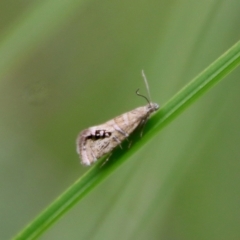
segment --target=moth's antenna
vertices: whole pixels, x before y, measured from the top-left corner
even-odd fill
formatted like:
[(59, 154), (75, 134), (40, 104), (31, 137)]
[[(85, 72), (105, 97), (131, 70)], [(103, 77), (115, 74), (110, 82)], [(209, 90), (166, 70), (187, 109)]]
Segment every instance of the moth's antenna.
[(143, 97), (145, 100), (146, 98), (146, 100), (149, 104), (150, 106), (151, 104), (149, 100), (146, 96), (142, 95), (139, 93), (139, 89), (137, 89), (136, 94), (139, 96)]
[(151, 97), (148, 83), (147, 79), (145, 75), (144, 70), (142, 70), (142, 76), (144, 80), (148, 95), (149, 101), (148, 99), (148, 103), (150, 101), (151, 103)]

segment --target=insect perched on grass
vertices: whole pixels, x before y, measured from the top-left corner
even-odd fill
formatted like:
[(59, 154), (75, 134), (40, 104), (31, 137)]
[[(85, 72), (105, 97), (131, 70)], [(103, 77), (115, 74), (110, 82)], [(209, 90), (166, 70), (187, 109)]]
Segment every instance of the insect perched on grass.
[(137, 95), (142, 97), (146, 99), (148, 103), (147, 105), (143, 106), (122, 114), (100, 125), (94, 126), (84, 130), (79, 134), (76, 141), (77, 147), (77, 153), (79, 154), (82, 164), (88, 166), (95, 162), (100, 158), (109, 153), (115, 148), (121, 144), (137, 127), (145, 124), (151, 114), (159, 109), (159, 105), (150, 101), (150, 95), (148, 83), (145, 75), (142, 70), (142, 74), (147, 90), (148, 94), (148, 98), (144, 96), (139, 93), (139, 88), (136, 92)]

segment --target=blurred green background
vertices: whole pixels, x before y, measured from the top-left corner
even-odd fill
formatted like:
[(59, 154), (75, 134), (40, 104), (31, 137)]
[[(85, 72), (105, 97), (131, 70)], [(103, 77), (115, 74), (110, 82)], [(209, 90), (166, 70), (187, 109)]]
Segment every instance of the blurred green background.
[[(22, 229), (69, 186), (86, 172), (88, 168), (81, 166), (75, 150), (75, 140), (79, 131), (90, 126), (101, 123), (115, 116), (146, 103), (134, 94), (137, 88), (146, 93), (140, 70), (144, 69), (149, 82), (153, 101), (162, 105), (195, 76), (236, 42), (240, 36), (240, 0), (201, 0), (159, 1), (155, 0), (127, 1), (89, 1), (85, 0), (11, 1), (2, 0), (0, 4), (0, 189), (0, 239), (9, 239)], [(162, 239), (167, 240), (240, 239), (240, 137), (239, 112), (240, 92), (240, 70), (236, 69), (232, 74), (200, 99), (122, 166), (40, 237), (45, 240), (54, 239)]]

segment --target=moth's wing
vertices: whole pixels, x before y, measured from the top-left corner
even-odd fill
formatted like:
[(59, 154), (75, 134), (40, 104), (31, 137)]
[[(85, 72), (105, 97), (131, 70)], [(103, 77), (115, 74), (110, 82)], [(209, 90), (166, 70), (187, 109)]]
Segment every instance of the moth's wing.
[(123, 139), (121, 134), (121, 136), (115, 129), (114, 126), (114, 122), (112, 119), (104, 124), (96, 126), (97, 130), (101, 130), (105, 131), (109, 133), (109, 136), (105, 136), (104, 138), (100, 138), (96, 140), (91, 140), (89, 143), (89, 147), (92, 151), (92, 155), (97, 159), (101, 158), (101, 157), (110, 152), (121, 143)]
[(94, 160), (94, 158), (89, 150), (90, 139), (88, 138), (90, 137), (92, 133), (90, 129), (86, 129), (79, 133), (79, 134), (76, 140), (77, 149), (76, 149), (78, 154), (79, 154), (81, 162), (84, 165), (91, 165), (91, 164)]
[(101, 125), (99, 125), (95, 127), (96, 129), (101, 131), (102, 130), (111, 133), (109, 137), (104, 138), (96, 140), (90, 142), (90, 148), (93, 149), (92, 154), (97, 160), (99, 158), (110, 152), (128, 137), (146, 118), (147, 117), (145, 113), (145, 107), (140, 107), (131, 111), (121, 115)]
[(125, 138), (129, 136), (138, 126), (144, 123), (147, 119), (149, 115), (147, 111), (146, 106), (142, 106), (144, 107), (139, 107), (133, 110), (116, 117), (112, 120), (110, 121), (114, 121), (113, 126), (113, 128), (121, 134), (123, 138)]
[[(149, 105), (141, 107), (139, 107), (133, 110), (123, 114), (103, 124), (96, 126), (90, 128), (85, 130), (80, 133), (77, 139), (77, 151), (81, 158), (81, 162), (85, 165), (89, 165), (106, 154), (112, 151), (116, 147), (133, 132), (136, 128), (147, 120), (150, 114)], [(101, 131), (110, 133), (106, 136), (97, 138), (94, 138), (96, 131), (101, 132)]]
[[(77, 139), (77, 152), (79, 153), (81, 160), (82, 164), (86, 165), (90, 165), (97, 160), (106, 154), (112, 151), (120, 142), (116, 140), (114, 131), (116, 131), (112, 127), (111, 121), (101, 125), (95, 126), (85, 130), (80, 133)], [(96, 135), (96, 131), (101, 132), (101, 131), (109, 133), (106, 136), (102, 137), (92, 137)]]
[[(141, 120), (136, 121), (133, 123), (129, 123), (134, 125), (132, 126), (128, 126), (126, 121), (125, 123), (124, 121), (125, 117), (123, 116), (124, 114), (107, 122), (101, 125), (96, 126), (95, 125), (94, 130), (103, 131), (109, 132), (109, 136), (107, 137), (96, 139), (88, 139), (85, 145), (86, 145), (86, 149), (88, 150), (88, 159), (92, 162), (93, 160), (93, 162), (110, 152), (119, 145), (122, 141), (128, 137), (130, 133), (134, 130)], [(127, 132), (130, 131), (129, 133)]]
[(140, 107), (131, 111), (121, 115), (109, 121), (104, 124), (97, 126), (98, 131), (99, 130), (103, 130), (108, 132), (112, 134), (108, 137), (102, 139), (96, 140), (91, 142), (91, 149), (95, 149), (97, 151), (94, 151), (94, 155), (97, 159), (101, 157), (107, 153), (111, 152), (114, 148), (120, 144), (145, 120), (147, 116), (148, 115), (144, 114), (145, 107)]

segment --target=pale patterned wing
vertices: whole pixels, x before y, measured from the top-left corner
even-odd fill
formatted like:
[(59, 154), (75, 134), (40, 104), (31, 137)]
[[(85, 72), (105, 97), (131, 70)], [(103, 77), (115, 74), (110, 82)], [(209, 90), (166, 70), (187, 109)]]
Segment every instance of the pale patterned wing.
[(108, 124), (111, 124), (114, 129), (123, 135), (123, 137), (127, 137), (140, 125), (144, 123), (147, 119), (149, 115), (147, 111), (146, 113), (146, 106), (144, 106), (135, 109), (119, 116), (114, 118), (114, 119), (109, 121)]
[(80, 133), (77, 139), (77, 151), (80, 155), (82, 164), (86, 165), (90, 165), (98, 159), (110, 152), (132, 133), (138, 126), (144, 124), (147, 120), (150, 114), (158, 109), (158, 104), (150, 104), (145, 106), (137, 108), (133, 110), (123, 114), (103, 124), (97, 126), (91, 127), (85, 130)]
[(88, 147), (91, 149), (92, 155), (94, 159), (98, 159), (110, 152), (122, 142), (129, 135), (122, 130), (120, 125), (119, 125), (114, 119), (109, 121), (104, 124), (93, 127), (98, 130), (96, 131), (104, 132), (107, 134), (104, 134), (98, 138), (89, 139), (92, 140), (88, 142)]
[(87, 150), (88, 148), (90, 153), (93, 160), (94, 161), (95, 161), (100, 158), (106, 154), (110, 152), (118, 145), (119, 145), (119, 142), (114, 140), (113, 136), (111, 136), (106, 138), (95, 140), (93, 140), (89, 139), (87, 143)]
[(115, 147), (121, 143), (123, 139), (123, 135), (116, 131), (112, 126), (112, 124), (106, 124), (108, 123), (96, 126), (95, 126), (85, 130), (80, 133), (78, 138), (77, 139), (77, 150), (80, 155), (82, 164), (86, 165), (90, 165), (97, 160), (106, 154), (112, 151)]

